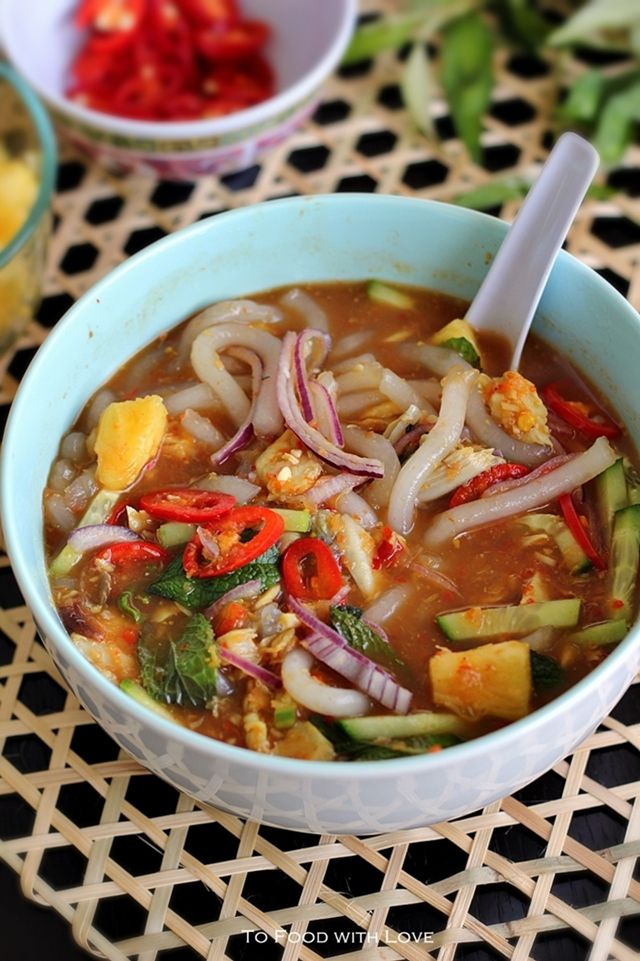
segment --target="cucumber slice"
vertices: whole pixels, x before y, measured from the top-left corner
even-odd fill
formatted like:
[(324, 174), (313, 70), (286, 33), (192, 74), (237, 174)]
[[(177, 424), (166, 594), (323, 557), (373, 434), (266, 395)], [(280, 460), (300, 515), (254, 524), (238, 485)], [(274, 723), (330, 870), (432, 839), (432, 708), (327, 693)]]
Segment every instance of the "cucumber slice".
[(542, 603), (550, 600), (546, 584), (540, 572), (536, 570), (529, 580), (523, 586), (522, 597), (519, 604)]
[(585, 573), (591, 569), (592, 564), (575, 539), (563, 519), (553, 514), (536, 513), (526, 515), (520, 518), (520, 522), (530, 530), (536, 532), (544, 532), (556, 543), (566, 565), (573, 574)]
[(311, 515), (308, 509), (298, 510), (276, 508), (271, 508), (272, 511), (277, 514), (283, 519), (285, 532), (296, 532), (305, 533), (309, 531), (311, 526)]
[(466, 730), (466, 724), (460, 717), (451, 714), (432, 712), (423, 712), (404, 716), (395, 715), (369, 716), (354, 718), (345, 718), (337, 722), (337, 726), (351, 738), (358, 741), (371, 741), (381, 738), (404, 738), (422, 735), (463, 734)]
[(617, 461), (595, 478), (594, 483), (599, 520), (605, 533), (607, 545), (611, 543), (614, 518), (617, 511), (627, 506), (629, 502), (623, 459), (619, 457)]
[(621, 641), (627, 633), (627, 626), (624, 620), (609, 620), (589, 625), (581, 630), (570, 635), (569, 640), (577, 645), (586, 647), (597, 646), (606, 646), (615, 644)]
[(125, 679), (120, 682), (120, 689), (129, 696), (145, 707), (168, 720), (175, 722), (177, 718), (164, 705), (150, 696), (141, 685), (131, 679)]
[(413, 299), (406, 294), (378, 280), (371, 280), (367, 286), (367, 293), (370, 299), (396, 308), (405, 310), (413, 308), (414, 304)]
[(622, 620), (627, 623), (631, 621), (634, 593), (637, 580), (640, 557), (640, 504), (635, 504), (617, 511), (615, 515), (611, 544), (610, 567), (611, 574), (610, 603), (611, 615), (614, 620)]
[(489, 638), (501, 635), (515, 636), (528, 634), (541, 627), (550, 626), (559, 628), (577, 626), (581, 604), (580, 598), (568, 598), (524, 605), (483, 608), (477, 607), (441, 615), (436, 618), (436, 622), (448, 639), (454, 642)]
[[(118, 491), (110, 491), (105, 489), (97, 492), (75, 529), (105, 523), (122, 494)], [(50, 564), (49, 573), (51, 577), (58, 577), (65, 576), (83, 556), (67, 543)]]
[(292, 727), (295, 723), (297, 718), (297, 714), (295, 706), (288, 706), (276, 709), (274, 712), (274, 723), (276, 728), (281, 729), (286, 729)]
[(194, 535), (196, 531), (196, 525), (180, 522), (168, 522), (161, 525), (157, 530), (157, 539), (161, 546), (167, 549), (188, 542)]

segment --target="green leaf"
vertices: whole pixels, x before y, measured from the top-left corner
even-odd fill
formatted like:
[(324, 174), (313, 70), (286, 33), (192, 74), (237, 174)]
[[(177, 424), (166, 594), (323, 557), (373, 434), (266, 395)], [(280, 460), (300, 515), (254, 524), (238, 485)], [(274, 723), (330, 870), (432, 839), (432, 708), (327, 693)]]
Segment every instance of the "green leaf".
[(136, 624), (142, 621), (144, 616), (140, 610), (135, 605), (133, 601), (133, 592), (129, 590), (122, 593), (119, 597), (117, 602), (120, 609), (124, 614), (132, 618)]
[(593, 0), (585, 4), (571, 17), (548, 37), (547, 42), (550, 46), (560, 46), (585, 41), (593, 34), (603, 30), (610, 31), (623, 28), (631, 28), (638, 23), (639, 13), (638, 0)]
[(559, 109), (559, 115), (564, 119), (571, 122), (590, 123), (595, 119), (605, 94), (606, 86), (606, 81), (601, 71), (589, 70), (576, 80), (570, 89), (566, 99)]
[(357, 29), (343, 58), (342, 65), (348, 65), (357, 63), (370, 58), (386, 50), (398, 49), (412, 39), (415, 30), (422, 22), (424, 15), (420, 11), (406, 16), (381, 18), (374, 21), (366, 23)]
[(451, 338), (439, 344), (440, 347), (452, 350), (468, 363), (475, 367), (479, 367), (480, 363), (480, 358), (472, 343), (465, 337)]
[(499, 206), (511, 200), (522, 199), (528, 191), (530, 184), (522, 178), (512, 178), (507, 180), (489, 182), (464, 193), (460, 194), (453, 198), (452, 202), (458, 205), (478, 210), (484, 210)]
[(411, 676), (408, 666), (395, 652), (388, 642), (381, 637), (367, 624), (362, 619), (362, 611), (358, 608), (343, 605), (330, 607), (329, 612), (330, 623), (344, 638), (351, 647), (368, 657), (379, 665), (402, 675), (406, 678)]
[(531, 4), (531, 0), (498, 0), (497, 9), (505, 33), (524, 46), (530, 51), (534, 51), (543, 44), (552, 29), (550, 24)]
[(184, 571), (182, 560), (182, 553), (178, 553), (166, 567), (158, 580), (147, 589), (149, 593), (165, 597), (193, 610), (201, 609), (208, 606), (232, 588), (254, 579), (261, 580), (261, 591), (266, 590), (278, 582), (280, 577), (277, 562), (279, 558), (279, 551), (275, 545), (254, 561), (228, 574), (209, 578), (189, 578)]
[(557, 661), (550, 657), (538, 653), (532, 650), (531, 653), (531, 662), (532, 680), (533, 686), (536, 691), (543, 691), (552, 690), (558, 687), (563, 682), (565, 675), (565, 670)]
[(632, 83), (625, 89), (607, 99), (601, 112), (595, 132), (592, 139), (593, 145), (597, 149), (604, 164), (611, 164), (617, 162), (622, 156), (626, 148), (632, 140), (636, 124), (640, 121), (640, 80)]
[(491, 30), (478, 14), (472, 13), (452, 22), (443, 33), (441, 57), (441, 80), (457, 132), (465, 144), (474, 161), (479, 162), (481, 158), (480, 136), (483, 116), (490, 102), (493, 83), (492, 54), (493, 36)]
[(213, 630), (208, 620), (201, 614), (194, 614), (178, 639), (161, 648), (155, 643), (151, 630), (143, 631), (137, 649), (140, 666), (142, 685), (150, 696), (165, 703), (197, 707), (206, 707), (216, 695), (217, 667), (211, 663), (211, 647), (214, 642)]
[(404, 103), (411, 118), (420, 131), (430, 137), (434, 136), (435, 130), (430, 109), (434, 94), (434, 83), (427, 51), (424, 42), (415, 42), (402, 71), (400, 82), (400, 87)]

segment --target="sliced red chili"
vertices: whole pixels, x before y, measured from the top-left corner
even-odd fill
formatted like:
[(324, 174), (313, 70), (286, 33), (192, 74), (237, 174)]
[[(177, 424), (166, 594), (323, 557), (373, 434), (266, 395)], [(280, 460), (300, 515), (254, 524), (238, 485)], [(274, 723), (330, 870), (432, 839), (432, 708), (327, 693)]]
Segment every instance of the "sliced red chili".
[(140, 499), (140, 508), (156, 519), (194, 523), (202, 523), (215, 520), (227, 514), (234, 508), (236, 501), (234, 497), (227, 494), (194, 488), (169, 488), (145, 494)]
[(396, 533), (389, 527), (385, 526), (383, 530), (383, 538), (379, 544), (372, 560), (372, 567), (377, 570), (382, 567), (390, 565), (397, 556), (404, 548), (402, 542)]
[(571, 533), (583, 552), (598, 570), (605, 570), (607, 565), (604, 559), (599, 553), (593, 544), (588, 533), (577, 512), (570, 494), (564, 494), (559, 497), (559, 503), (565, 521)]
[(183, 567), (189, 577), (203, 578), (217, 576), (231, 572), (253, 561), (274, 545), (284, 530), (284, 520), (273, 511), (259, 506), (243, 506), (234, 508), (230, 513), (216, 521), (211, 521), (200, 526), (192, 539), (185, 547), (183, 557)]
[(547, 407), (573, 427), (590, 438), (595, 438), (603, 436), (611, 439), (619, 436), (621, 432), (621, 427), (599, 410), (592, 417), (584, 411), (587, 405), (581, 402), (568, 400), (562, 396), (558, 385), (555, 381), (542, 388), (541, 395)]
[(167, 561), (171, 555), (166, 549), (155, 543), (141, 540), (139, 541), (124, 541), (111, 544), (100, 549), (94, 556), (98, 559), (104, 559), (116, 565), (144, 561)]
[(293, 542), (287, 549), (283, 557), (282, 570), (285, 587), (288, 593), (301, 600), (319, 600), (332, 598), (343, 585), (343, 579), (338, 565), (331, 551), (320, 538), (306, 537)]
[(224, 25), (232, 23), (239, 19), (238, 9), (235, 0), (179, 0), (180, 6), (185, 14), (195, 20), (204, 24), (215, 22)]
[(482, 472), (459, 487), (453, 493), (449, 502), (450, 509), (478, 498), (493, 485), (506, 480), (520, 478), (529, 473), (529, 468), (524, 465), (505, 463), (496, 465)]
[(216, 26), (198, 32), (195, 39), (196, 45), (201, 54), (213, 61), (225, 60), (247, 60), (258, 52), (269, 37), (269, 27), (261, 21), (245, 21), (223, 30)]

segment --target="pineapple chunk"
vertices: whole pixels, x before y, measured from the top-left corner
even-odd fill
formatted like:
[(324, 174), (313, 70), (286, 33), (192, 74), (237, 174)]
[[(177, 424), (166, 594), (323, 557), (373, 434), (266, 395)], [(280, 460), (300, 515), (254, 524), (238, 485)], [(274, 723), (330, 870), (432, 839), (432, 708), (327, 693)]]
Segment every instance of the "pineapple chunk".
[(111, 490), (124, 490), (133, 484), (147, 463), (156, 456), (167, 427), (167, 412), (161, 397), (155, 394), (146, 397), (111, 403), (103, 412), (99, 420), (94, 448), (97, 456), (96, 478), (100, 485)]
[(500, 378), (479, 380), (487, 407), (494, 419), (513, 437), (524, 442), (547, 446), (551, 445), (550, 431), (547, 422), (547, 409), (538, 394), (535, 385), (516, 371), (507, 371)]
[(256, 472), (262, 484), (266, 486), (272, 498), (279, 499), (298, 496), (310, 489), (321, 474), (323, 469), (321, 464), (312, 454), (302, 447), (301, 443), (291, 430), (287, 430), (256, 459)]
[(311, 760), (324, 760), (329, 761), (334, 759), (335, 753), (333, 746), (327, 738), (310, 722), (298, 722), (288, 730), (286, 736), (275, 746), (275, 753), (282, 756)]
[(0, 248), (7, 245), (26, 221), (35, 202), (38, 188), (38, 183), (35, 173), (23, 159), (4, 157), (0, 154)]
[(477, 718), (489, 715), (513, 721), (528, 714), (532, 687), (529, 644), (513, 640), (499, 643), (483, 645), (471, 650), (457, 652), (441, 649), (430, 660), (429, 668), (434, 701), (464, 717)]

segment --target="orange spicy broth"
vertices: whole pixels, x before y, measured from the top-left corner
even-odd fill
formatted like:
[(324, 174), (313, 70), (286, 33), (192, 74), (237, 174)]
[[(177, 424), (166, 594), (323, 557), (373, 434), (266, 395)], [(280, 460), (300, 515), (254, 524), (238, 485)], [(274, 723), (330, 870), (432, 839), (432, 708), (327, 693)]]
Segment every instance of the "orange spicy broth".
[[(451, 594), (421, 577), (419, 563), (427, 563), (420, 541), (432, 515), (446, 508), (448, 495), (417, 512), (416, 526), (408, 538), (403, 560), (379, 571), (378, 594), (397, 584), (413, 584), (412, 599), (384, 623), (391, 645), (409, 667), (413, 678), (411, 711), (435, 710), (428, 679), (428, 662), (437, 649), (448, 645), (434, 618), (440, 613), (458, 608), (519, 603), (524, 582), (535, 570), (550, 571), (547, 581), (551, 599), (573, 596), (583, 599), (582, 625), (606, 618), (607, 572), (574, 575), (565, 567), (552, 543), (523, 543), (523, 529), (514, 518), (458, 537), (443, 549), (436, 561), (437, 570), (458, 587)], [(371, 352), (382, 365), (411, 380), (429, 377), (422, 366), (402, 354), (399, 347), (425, 341), (448, 322), (465, 314), (466, 302), (429, 290), (394, 285), (411, 296), (416, 306), (406, 311), (370, 300), (364, 282), (304, 285), (300, 288), (324, 309), (329, 319), (333, 346), (324, 367), (328, 370), (345, 359), (341, 351), (342, 340), (367, 331), (375, 331), (354, 353)], [(116, 654), (103, 664), (91, 659), (115, 681), (139, 675), (131, 621), (115, 602), (115, 595), (126, 588), (144, 598), (144, 617), (151, 620), (158, 616), (158, 637), (161, 644), (186, 621), (187, 611), (177, 609), (165, 620), (167, 600), (144, 593), (158, 575), (158, 565), (136, 565), (126, 580), (116, 571), (106, 598), (104, 572), (98, 570), (88, 552), (67, 577), (52, 581), (53, 598), (69, 631), (82, 635), (96, 633), (95, 620), (99, 621), (98, 639)], [(182, 366), (176, 364), (177, 347), (183, 323), (138, 354), (107, 383), (117, 401), (157, 391), (174, 391), (195, 379), (188, 359)], [(145, 491), (194, 484), (211, 470), (211, 449), (187, 436), (177, 417), (172, 417), (167, 438), (155, 463), (141, 475), (125, 497), (134, 503)], [(234, 694), (216, 699), (213, 709), (171, 708), (180, 723), (230, 743), (246, 746), (246, 692), (253, 685), (237, 669), (225, 667), (235, 686)], [(524, 351), (521, 372), (539, 385), (558, 379), (571, 380), (576, 398), (597, 398), (602, 408), (607, 406), (581, 375), (534, 334), (530, 336)], [(547, 654), (559, 660), (566, 672), (562, 691), (573, 684), (603, 658), (608, 648), (568, 648), (565, 631), (559, 629)], [(305, 327), (299, 313), (281, 305), (284, 288), (254, 295), (253, 301), (282, 308), (284, 322), (263, 327), (276, 335)], [(480, 342), (485, 372), (498, 376), (508, 365), (508, 345), (497, 337), (482, 336)], [(52, 559), (66, 542), (67, 532), (60, 530), (46, 513), (46, 542), (48, 558)], [(218, 473), (250, 472), (249, 458), (260, 451), (254, 446), (220, 467)], [(490, 716), (475, 720), (473, 733), (477, 735), (508, 723)], [(346, 682), (321, 664), (313, 672), (327, 683), (344, 687)], [(229, 417), (220, 411), (211, 419), (227, 439), (234, 429)], [(90, 435), (87, 419), (90, 401), (73, 429)], [(367, 606), (357, 587), (353, 584), (346, 603)], [(615, 445), (627, 457), (636, 458), (624, 434)], [(531, 711), (560, 691), (532, 695)], [(382, 427), (356, 416), (348, 421), (378, 430)], [(268, 706), (265, 710), (270, 737), (277, 737)], [(589, 444), (577, 437), (566, 449), (584, 449)], [(92, 469), (89, 454), (75, 471)], [(371, 713), (384, 714), (385, 710), (373, 703)], [(325, 617), (327, 605), (320, 603), (317, 612)], [(313, 713), (298, 707), (299, 719)], [(267, 504), (261, 492), (255, 501)], [(418, 566), (407, 562), (416, 557)]]

